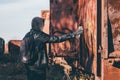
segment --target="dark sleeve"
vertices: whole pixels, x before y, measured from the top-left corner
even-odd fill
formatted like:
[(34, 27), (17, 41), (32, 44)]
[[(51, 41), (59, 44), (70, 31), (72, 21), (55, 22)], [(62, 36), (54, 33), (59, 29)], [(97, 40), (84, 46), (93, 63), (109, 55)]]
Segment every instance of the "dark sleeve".
[(74, 33), (65, 34), (60, 36), (52, 36), (42, 32), (43, 33), (37, 33), (34, 35), (34, 39), (38, 39), (43, 42), (46, 43), (56, 43), (59, 42), (57, 43), (62, 42), (69, 39), (74, 37)]

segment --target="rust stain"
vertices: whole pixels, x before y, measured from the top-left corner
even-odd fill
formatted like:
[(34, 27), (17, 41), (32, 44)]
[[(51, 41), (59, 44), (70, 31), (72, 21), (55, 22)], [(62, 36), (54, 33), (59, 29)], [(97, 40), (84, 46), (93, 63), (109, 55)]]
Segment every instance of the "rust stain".
[[(52, 31), (51, 31), (53, 35), (60, 35), (71, 32), (75, 31), (78, 27), (77, 18), (77, 0), (76, 1), (74, 0), (69, 0), (69, 2), (66, 0), (57, 0), (59, 1), (53, 0), (51, 3), (51, 12), (50, 10), (51, 16), (51, 25)], [(52, 53), (55, 54), (68, 54), (73, 52), (74, 51), (79, 51), (79, 41), (75, 39), (71, 39), (71, 40), (60, 43), (56, 43), (52, 44)]]
[[(62, 52), (66, 52), (67, 55), (69, 51), (77, 51), (80, 56), (80, 65), (82, 65), (85, 69), (86, 70), (90, 72), (95, 72), (96, 65), (96, 61), (94, 57), (96, 57), (96, 20), (97, 22), (96, 15), (96, 2), (98, 1), (94, 0), (69, 0), (69, 2), (66, 0), (52, 0), (52, 2), (50, 4), (51, 23), (52, 29), (51, 33), (52, 32), (57, 34), (58, 31), (59, 35), (61, 34), (68, 33), (68, 32), (75, 31), (78, 27), (78, 25), (82, 25), (84, 29), (84, 32), (82, 38), (82, 43), (80, 43), (80, 41), (76, 39), (72, 39), (72, 40), (57, 44), (52, 44), (52, 53), (55, 54), (60, 54)], [(81, 48), (80, 50), (80, 46), (82, 46), (82, 50)], [(82, 51), (80, 54), (81, 49)]]
[(114, 51), (110, 53), (109, 52), (109, 56), (108, 60), (104, 60), (104, 65), (103, 63), (104, 69), (103, 68), (104, 72), (104, 74), (103, 72), (104, 76), (104, 80), (120, 80), (120, 74), (119, 76), (120, 72), (120, 57), (119, 59), (120, 53), (120, 11), (119, 13), (120, 9), (120, 7), (119, 9), (120, 5), (119, 5), (120, 1), (118, 0), (108, 0), (108, 7), (107, 5), (108, 11), (108, 15), (110, 19), (112, 32), (112, 38), (113, 36), (112, 40), (113, 38), (113, 44), (110, 44), (114, 46)]
[[(96, 20), (97, 22), (96, 18), (97, 14), (96, 16), (96, 0), (79, 0), (79, 9), (80, 7), (79, 11), (78, 9), (79, 21), (81, 21), (84, 29), (83, 40), (85, 40), (82, 45), (83, 49), (82, 57), (84, 57), (82, 61), (83, 61), (82, 64), (86, 70), (89, 69), (88, 71), (92, 71), (91, 70), (95, 73), (96, 69), (95, 71), (96, 65), (95, 67), (96, 63), (95, 61), (97, 61), (93, 59), (96, 59), (93, 57), (96, 57)], [(89, 64), (91, 65), (87, 64), (90, 60), (91, 64)], [(91, 68), (92, 66), (92, 70)]]
[(120, 11), (119, 13), (120, 9), (120, 7), (119, 9), (120, 5), (119, 5), (120, 1), (118, 0), (113, 0), (115, 1), (111, 0), (108, 0), (108, 14), (110, 18), (110, 20), (112, 27), (112, 32), (113, 40), (114, 50), (119, 50), (120, 52), (120, 46), (119, 48), (120, 44)]
[(106, 59), (104, 62), (104, 70), (105, 74), (104, 72), (105, 76), (104, 74), (104, 80), (120, 80), (120, 74), (119, 76), (120, 72), (120, 69), (111, 65), (109, 65), (109, 63)]
[(48, 10), (42, 10), (41, 13), (41, 17), (44, 18), (45, 22), (44, 23), (43, 32), (47, 33), (48, 35), (50, 33), (49, 29), (50, 19), (50, 11)]

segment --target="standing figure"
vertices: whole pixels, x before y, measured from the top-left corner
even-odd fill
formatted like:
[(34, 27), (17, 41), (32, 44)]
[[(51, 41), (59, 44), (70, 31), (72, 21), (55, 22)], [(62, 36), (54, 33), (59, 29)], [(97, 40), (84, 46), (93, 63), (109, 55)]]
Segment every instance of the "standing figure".
[(80, 32), (81, 34), (83, 30), (81, 29), (82, 30), (78, 30), (72, 33), (66, 34), (59, 36), (52, 36), (47, 34), (42, 31), (44, 26), (44, 19), (43, 19), (39, 17), (34, 17), (36, 18), (33, 18), (31, 26), (32, 26), (31, 30), (26, 34), (21, 43), (20, 50), (21, 57), (21, 61), (25, 64), (25, 67), (27, 71), (27, 80), (46, 80), (46, 70), (48, 62), (47, 52), (46, 47), (46, 43), (57, 43), (62, 42), (71, 38), (73, 38), (79, 35), (80, 35)]

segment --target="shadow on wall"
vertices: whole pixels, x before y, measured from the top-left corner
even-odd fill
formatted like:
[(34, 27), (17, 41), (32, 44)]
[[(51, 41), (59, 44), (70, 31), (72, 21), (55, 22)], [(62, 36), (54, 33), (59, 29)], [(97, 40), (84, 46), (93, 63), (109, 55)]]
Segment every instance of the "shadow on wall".
[[(93, 53), (89, 52), (89, 49), (86, 43), (83, 35), (82, 35), (80, 39), (80, 44), (81, 42), (80, 47), (80, 65), (83, 66), (86, 71), (91, 73), (92, 71), (92, 66), (94, 57), (93, 52), (91, 52)], [(90, 56), (90, 54), (91, 54), (91, 55)]]
[(108, 20), (108, 52), (109, 54), (108, 55), (112, 52), (114, 51), (113, 39), (112, 34), (112, 28), (111, 23), (109, 17)]

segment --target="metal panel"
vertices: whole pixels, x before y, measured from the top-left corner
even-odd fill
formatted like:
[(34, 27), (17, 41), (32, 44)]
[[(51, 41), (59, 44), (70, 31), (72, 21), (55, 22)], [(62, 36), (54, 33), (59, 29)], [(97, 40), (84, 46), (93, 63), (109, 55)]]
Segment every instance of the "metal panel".
[[(104, 43), (102, 43), (103, 47), (106, 47), (107, 51), (106, 56), (107, 56), (105, 60), (105, 56), (104, 59), (102, 61), (102, 73), (103, 77), (102, 75), (102, 80), (119, 80), (120, 78), (120, 60), (119, 56), (120, 54), (120, 50), (119, 46), (120, 46), (119, 42), (120, 38), (119, 37), (120, 34), (119, 31), (120, 33), (119, 28), (120, 30), (119, 23), (119, 19), (120, 15), (119, 11), (120, 11), (119, 9), (120, 5), (119, 7), (120, 2), (117, 0), (107, 0), (107, 3), (105, 3), (104, 8), (104, 13), (109, 15), (105, 15), (105, 18), (109, 21), (107, 21), (104, 19), (105, 24), (103, 25), (106, 25), (106, 21), (107, 23), (108, 29), (107, 27), (104, 29), (105, 26), (102, 26), (103, 27), (103, 31), (104, 31), (106, 32), (103, 32), (102, 39)], [(107, 44), (109, 45), (104, 45)], [(105, 30), (106, 28), (106, 31)], [(107, 36), (104, 36), (105, 35)]]
[[(51, 29), (52, 35), (59, 35), (73, 31), (74, 31), (78, 28), (77, 27), (79, 24), (83, 26), (84, 30), (84, 34), (81, 37), (80, 41), (76, 39), (72, 39), (69, 41), (64, 42), (62, 43), (56, 44), (52, 44), (52, 54), (56, 55), (60, 54), (66, 54), (61, 56), (69, 56), (69, 59), (72, 55), (71, 54), (79, 54), (80, 58), (78, 57), (80, 60), (80, 64), (86, 71), (95, 73), (96, 75), (96, 64), (97, 59), (96, 55), (97, 51), (96, 33), (97, 17), (97, 7), (96, 9), (97, 3), (96, 5), (97, 1), (95, 0), (61, 0), (50, 0), (51, 2), (50, 6), (51, 20)], [(69, 54), (71, 55), (66, 55)]]
[[(60, 35), (75, 31), (78, 27), (79, 23), (78, 22), (78, 17), (79, 19), (77, 12), (78, 4), (78, 0), (68, 0), (70, 1), (64, 0), (51, 0), (50, 6), (51, 20), (51, 35)], [(78, 53), (79, 55), (79, 47), (80, 41), (77, 39), (70, 39), (70, 40), (60, 43), (56, 43), (52, 44), (51, 49), (52, 49), (51, 51), (53, 55), (57, 56), (68, 57), (72, 57), (77, 58), (79, 57)]]

